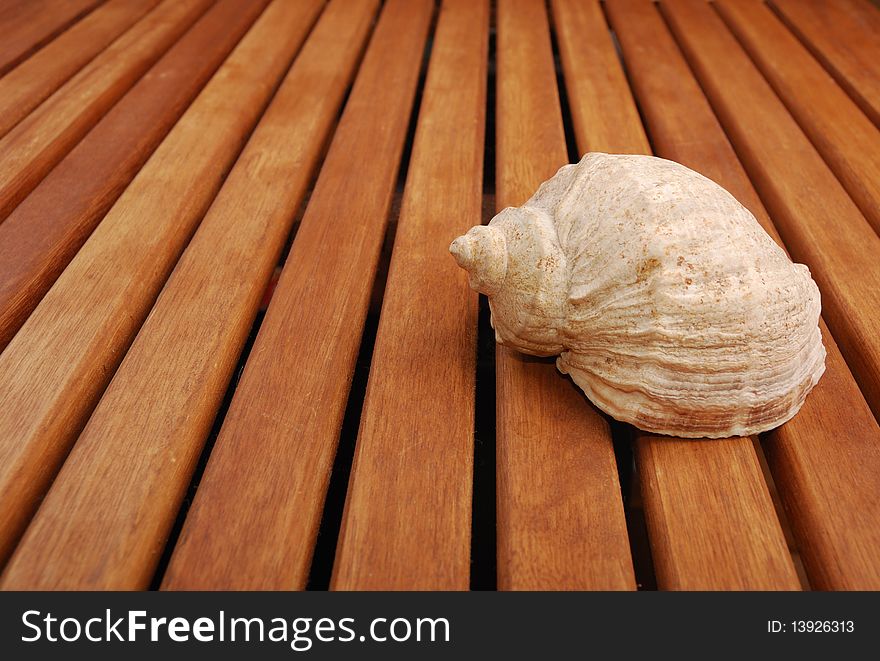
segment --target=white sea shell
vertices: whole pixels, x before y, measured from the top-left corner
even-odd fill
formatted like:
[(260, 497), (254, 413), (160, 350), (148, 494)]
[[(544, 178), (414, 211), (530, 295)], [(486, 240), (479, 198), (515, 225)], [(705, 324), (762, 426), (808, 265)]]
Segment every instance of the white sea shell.
[(570, 375), (595, 405), (613, 417), (651, 432), (686, 437), (723, 437), (755, 434), (775, 427), (794, 416), (824, 371), (825, 351), (818, 326), (821, 296), (806, 266), (793, 263), (760, 226), (752, 214), (721, 186), (678, 163), (647, 156), (589, 153), (578, 164), (564, 166), (521, 207), (504, 209), (486, 226), (477, 226), (451, 244), (450, 251), (469, 273), (471, 287), (488, 295), (497, 341), (533, 355), (558, 355), (557, 368)]

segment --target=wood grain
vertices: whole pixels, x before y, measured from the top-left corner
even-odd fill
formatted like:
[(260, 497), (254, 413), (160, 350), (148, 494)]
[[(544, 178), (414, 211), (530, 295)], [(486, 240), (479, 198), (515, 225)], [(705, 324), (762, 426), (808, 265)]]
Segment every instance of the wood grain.
[(780, 101), (711, 7), (700, 1), (665, 0), (660, 5), (699, 82), (794, 259), (808, 266), (822, 293), (824, 317), (876, 418), (880, 415), (880, 287), (880, 239)]
[(4, 74), (100, 4), (104, 0), (20, 0), (11, 3), (0, 12), (0, 75)]
[[(180, 254), (193, 233), (312, 24), (320, 2), (275, 2), (267, 9), (160, 146), (0, 356), (0, 561), (8, 556), (117, 367)], [(206, 142), (204, 135), (217, 136)]]
[[(732, 451), (725, 457), (735, 463), (718, 462), (719, 447), (713, 442), (658, 437), (636, 431), (639, 472), (657, 476), (676, 475), (676, 479), (642, 479), (642, 487), (659, 587), (667, 590), (699, 585), (702, 589), (751, 588), (797, 588), (797, 578), (749, 437), (723, 441)], [(563, 26), (562, 21), (572, 15), (571, 0), (555, 0), (553, 7), (561, 51), (569, 62), (565, 78), (572, 115), (587, 117), (574, 128), (580, 151), (607, 151), (612, 147), (626, 153), (652, 153), (598, 2), (582, 3), (579, 22)], [(649, 44), (654, 38), (652, 31), (642, 31), (630, 41)], [(615, 24), (619, 40), (623, 40), (630, 21), (621, 19)], [(611, 2), (605, 6), (618, 17), (629, 5)], [(669, 536), (693, 542), (674, 546), (664, 543)], [(729, 495), (722, 501), (711, 496), (719, 491)], [(651, 452), (654, 443), (670, 446)], [(675, 503), (673, 513), (663, 503)], [(737, 528), (729, 525), (732, 519), (741, 523)], [(690, 583), (682, 585), (680, 577), (687, 577)]]
[[(497, 535), (498, 589), (635, 589), (635, 583), (609, 425), (568, 379), (562, 378), (551, 361), (529, 357), (500, 345), (496, 352)], [(498, 209), (524, 203), (537, 187), (568, 161), (552, 55), (548, 20), (544, 3), (539, 0), (499, 0), (497, 12), (498, 52), (496, 201)]]
[[(669, 437), (640, 434), (637, 443), (637, 456), (655, 572), (659, 588), (670, 590), (714, 590), (799, 589), (799, 583), (768, 493), (754, 449), (748, 438), (716, 439), (710, 441), (670, 442)], [(692, 515), (701, 510), (712, 513), (713, 521), (701, 516), (696, 525)], [(735, 552), (725, 546), (729, 543), (735, 544)], [(717, 481), (712, 479), (716, 474), (726, 477)]]
[(268, 0), (259, 0), (242, 4), (240, 0), (220, 0), (149, 71), (15, 209), (0, 226), (0, 331), (0, 352), (5, 347), (131, 180), (259, 14)]
[(9, 130), (112, 42), (157, 4), (159, 0), (111, 0), (97, 9), (5, 76), (0, 79), (0, 137), (4, 136)]
[(880, 127), (880, 35), (880, 11), (867, 0), (812, 0), (808, 3), (801, 0), (771, 0), (772, 6), (788, 26), (849, 94), (876, 125)]
[(388, 0), (383, 9), (284, 268), (190, 510), (163, 587), (179, 589), (302, 589), (305, 585), (384, 234), (433, 8), (431, 0)]
[[(19, 545), (4, 574), (2, 587), (49, 589), (145, 589), (150, 582), (224, 392), (311, 177), (366, 38), (377, 2), (335, 1), (327, 8), (271, 103), (175, 269)], [(174, 572), (186, 564), (177, 557)]]
[(769, 9), (760, 0), (722, 0), (714, 5), (818, 151), (829, 165), (868, 221), (880, 234), (880, 131)]
[(650, 147), (609, 30), (604, 18), (601, 4), (594, 0), (552, 0), (551, 5), (566, 87), (570, 101), (569, 106), (576, 140), (580, 154), (593, 152), (650, 154)]
[(110, 46), (11, 130), (0, 141), (0, 223), (11, 211), (108, 110), (195, 21), (214, 0), (165, 0), (160, 5)]
[(394, 246), (357, 443), (331, 587), (345, 590), (374, 589), (467, 590), (470, 576), (470, 540), (473, 470), (477, 297), (469, 289), (466, 276), (447, 252), (450, 241), (481, 221), (489, 7), (487, 0), (445, 0), (441, 6)]
[(770, 434), (764, 441), (764, 452), (789, 518), (812, 588), (827, 590), (880, 590), (880, 526), (880, 498), (880, 428), (872, 415), (827, 328), (822, 324), (823, 337), (827, 351), (826, 372), (794, 419)]

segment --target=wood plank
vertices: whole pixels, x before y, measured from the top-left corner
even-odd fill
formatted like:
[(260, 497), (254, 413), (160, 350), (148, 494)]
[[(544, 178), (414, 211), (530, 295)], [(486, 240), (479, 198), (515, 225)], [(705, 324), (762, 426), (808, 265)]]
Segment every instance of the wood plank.
[(241, 350), (339, 108), (367, 36), (377, 4), (376, 0), (336, 0), (324, 12), (187, 248), (10, 561), (0, 585), (5, 588), (52, 589), (144, 589), (148, 587)]
[(760, 0), (721, 0), (714, 5), (763, 74), (875, 230), (880, 234), (880, 131), (770, 10)]
[(381, 247), (433, 8), (431, 0), (389, 0), (384, 6), (314, 190), (209, 461), (162, 586), (175, 589), (302, 589), (305, 585)]
[(6, 7), (0, 14), (0, 75), (4, 74), (100, 4), (104, 0), (19, 0)]
[[(655, 572), (659, 588), (669, 590), (798, 590), (799, 581), (777, 520), (755, 451), (749, 438), (715, 439), (710, 441), (672, 442), (667, 437), (643, 434), (638, 438), (637, 455)], [(696, 526), (693, 515), (701, 509), (711, 512), (715, 520), (711, 522), (701, 516)], [(737, 545), (733, 552), (726, 547), (727, 542)], [(694, 469), (702, 472), (698, 478), (693, 475)], [(713, 480), (715, 473), (725, 478)]]
[(481, 220), (489, 8), (489, 1), (445, 0), (441, 7), (420, 113), (376, 340), (331, 586), (343, 590), (378, 589), (467, 590), (470, 576), (470, 538), (473, 473), (477, 298), (469, 289), (466, 275), (447, 254), (448, 242)]
[[(496, 436), (498, 467), (497, 501), (498, 589), (635, 589), (635, 583), (609, 424), (570, 381), (560, 376), (551, 360), (531, 358), (501, 345), (496, 350)], [(496, 200), (498, 209), (524, 203), (538, 187), (568, 161), (552, 55), (548, 19), (544, 3), (539, 0), (499, 0), (497, 12), (498, 66), (496, 157)]]
[(800, 0), (771, 0), (772, 5), (786, 24), (849, 94), (876, 125), (880, 126), (880, 22), (880, 12), (867, 0), (814, 0), (807, 2)]
[(194, 22), (214, 0), (165, 0), (160, 5), (97, 57), (11, 130), (0, 141), (0, 223), (12, 210), (107, 111)]
[(137, 172), (266, 5), (267, 0), (243, 4), (238, 0), (220, 0), (154, 66), (14, 210), (0, 228), (0, 315), (0, 352), (5, 347)]
[[(302, 42), (318, 11), (319, 2), (275, 2), (266, 10), (126, 190), (0, 357), (0, 561), (6, 560), (122, 358), (180, 254), (213, 199), (231, 165)], [(206, 142), (205, 134), (217, 137)]]
[(105, 48), (157, 4), (159, 0), (109, 0), (106, 4), (98, 8), (0, 80), (0, 137), (4, 136), (9, 130)]
[(650, 154), (650, 147), (610, 33), (600, 3), (595, 1), (552, 0), (551, 5), (566, 87), (570, 101), (569, 106), (579, 153), (590, 152)]
[[(660, 588), (742, 589), (798, 588), (797, 577), (750, 438), (729, 439), (722, 442), (671, 438), (636, 432), (636, 450), (657, 577)], [(562, 21), (571, 14), (570, 0), (553, 0), (561, 51), (570, 53), (566, 79), (572, 113), (606, 118), (602, 121), (584, 121), (575, 136), (581, 151), (605, 151), (610, 147), (623, 147), (624, 153), (652, 153), (598, 2), (581, 4), (581, 20), (562, 26)], [(642, 30), (634, 40), (630, 35), (628, 20), (618, 20), (615, 25), (619, 41), (629, 37), (647, 48), (655, 36)], [(608, 12), (626, 10), (627, 3), (608, 2)]]
[(704, 91), (794, 259), (808, 265), (823, 295), (824, 317), (876, 418), (880, 415), (880, 299), (880, 272), (877, 257), (880, 252), (880, 240), (841, 185), (710, 5), (698, 1), (664, 0), (661, 6)]
[(808, 577), (813, 588), (825, 590), (880, 590), (880, 526), (880, 498), (880, 428), (858, 389), (831, 335), (823, 324), (823, 337), (827, 351), (826, 372), (796, 418), (774, 432), (764, 441), (764, 452), (789, 518)]

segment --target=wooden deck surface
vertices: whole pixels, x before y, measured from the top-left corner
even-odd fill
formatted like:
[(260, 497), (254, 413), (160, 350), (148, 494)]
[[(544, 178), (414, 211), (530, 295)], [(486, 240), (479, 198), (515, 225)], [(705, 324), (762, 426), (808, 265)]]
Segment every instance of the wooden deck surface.
[[(666, 589), (880, 589), (880, 10), (868, 0), (33, 0), (0, 7), (0, 589)], [(557, 168), (589, 151), (652, 154), (684, 163), (730, 189), (795, 261), (807, 264), (822, 293), (826, 373), (794, 420), (759, 438), (685, 440), (647, 434), (606, 418), (548, 361), (494, 346), (488, 315), (446, 249), (451, 239), (505, 207), (522, 204)]]

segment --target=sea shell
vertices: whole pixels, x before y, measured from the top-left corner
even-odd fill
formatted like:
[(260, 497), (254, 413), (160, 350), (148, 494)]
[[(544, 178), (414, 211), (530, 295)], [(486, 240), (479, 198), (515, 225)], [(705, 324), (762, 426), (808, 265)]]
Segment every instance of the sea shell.
[(758, 433), (778, 426), (795, 415), (824, 371), (825, 351), (818, 326), (821, 296), (806, 266), (793, 263), (760, 226), (752, 214), (721, 186), (676, 162), (648, 156), (589, 153), (577, 164), (564, 166), (521, 207), (504, 209), (486, 226), (477, 226), (453, 242), (449, 251), (469, 273), (471, 287), (488, 296), (497, 341), (532, 355), (558, 355), (557, 368), (570, 376), (594, 404), (613, 417), (651, 432), (676, 436), (717, 438)]

